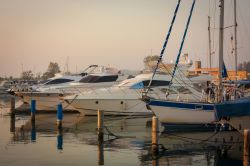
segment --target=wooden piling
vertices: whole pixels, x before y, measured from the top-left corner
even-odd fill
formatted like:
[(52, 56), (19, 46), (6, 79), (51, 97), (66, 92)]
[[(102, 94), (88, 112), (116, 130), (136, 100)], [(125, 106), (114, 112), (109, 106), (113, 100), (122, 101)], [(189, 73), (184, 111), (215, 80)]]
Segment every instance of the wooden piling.
[(11, 114), (14, 114), (15, 112), (15, 97), (11, 97), (11, 104), (10, 102), (11, 105), (10, 110)]
[(60, 129), (58, 129), (57, 134), (57, 149), (59, 150), (63, 150), (63, 133), (62, 128)]
[(104, 165), (104, 148), (103, 141), (98, 141), (98, 165)]
[(15, 114), (13, 113), (11, 113), (10, 124), (10, 132), (15, 132)]
[(152, 154), (157, 154), (158, 152), (158, 139), (159, 127), (158, 123), (159, 125), (158, 118), (155, 116), (153, 116), (152, 119)]
[(36, 105), (36, 100), (31, 100), (31, 108), (30, 106), (31, 114), (31, 122), (34, 123), (35, 123), (35, 119)]
[(31, 135), (31, 140), (32, 142), (36, 142), (36, 130), (35, 121), (32, 121), (31, 124), (31, 133), (30, 137)]
[(62, 105), (63, 104), (59, 103), (57, 109), (57, 125), (58, 129), (61, 129), (62, 128), (63, 114), (63, 110)]
[(246, 166), (250, 166), (250, 156), (249, 158), (250, 152), (250, 129), (245, 129), (244, 132), (244, 154), (243, 165)]
[(103, 140), (103, 136), (104, 132), (103, 134), (104, 124), (104, 116), (103, 111), (98, 109), (98, 125), (97, 130), (98, 128), (98, 140), (101, 141)]

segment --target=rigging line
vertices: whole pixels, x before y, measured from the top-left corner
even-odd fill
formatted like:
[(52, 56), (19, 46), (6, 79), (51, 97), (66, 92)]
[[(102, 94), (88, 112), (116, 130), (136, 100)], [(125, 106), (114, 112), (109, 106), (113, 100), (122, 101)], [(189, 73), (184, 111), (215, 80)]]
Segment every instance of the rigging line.
[[(181, 76), (177, 75), (175, 75), (177, 76), (173, 78), (175, 82), (176, 81), (181, 87), (186, 88), (184, 87), (189, 87), (196, 90), (198, 89), (194, 89), (196, 88), (188, 84), (186, 84), (186, 83)], [(171, 75), (173, 73), (171, 73), (166, 65), (162, 63), (162, 66), (167, 70), (167, 74)], [(177, 71), (182, 71), (183, 75), (185, 73), (180, 69), (177, 68)], [(193, 83), (192, 80), (191, 80), (188, 78), (191, 83)], [(181, 80), (183, 83), (183, 84), (180, 82)], [(199, 96), (195, 95), (193, 96), (197, 96), (197, 97)], [(184, 86), (185, 85), (187, 86)]]
[[(181, 74), (180, 77), (181, 81), (185, 84), (186, 84), (188, 85), (185, 87), (188, 87), (193, 89), (197, 91), (199, 91), (198, 88), (194, 87), (196, 86), (190, 86), (195, 83), (190, 79), (191, 78), (185, 77), (188, 79), (186, 80), (191, 82), (187, 84), (186, 81), (181, 77)], [(182, 74), (184, 75), (184, 72), (182, 70), (177, 68), (177, 71)], [(196, 95), (194, 96), (198, 97), (200, 96)]]
[[(213, 28), (215, 29), (215, 23), (216, 9), (216, 1), (214, 1), (214, 5), (213, 16)], [(213, 50), (212, 48), (213, 51), (211, 52), (215, 52), (215, 31), (214, 29), (213, 31), (213, 40), (212, 38)]]
[[(194, 86), (193, 88), (191, 85), (185, 83), (183, 80), (182, 82), (184, 82), (183, 84), (178, 80), (182, 80), (177, 78), (181, 76), (177, 76), (173, 78), (175, 82), (176, 80), (177, 84), (181, 85), (179, 86), (183, 88), (189, 87), (192, 88), (196, 90)], [(198, 99), (200, 98), (201, 97), (195, 94), (192, 94), (193, 97), (197, 99)], [(164, 64), (163, 66), (166, 68), (166, 67)], [(170, 71), (169, 74), (171, 74)], [(184, 86), (185, 85), (187, 86)]]
[(174, 77), (178, 62), (179, 62), (180, 55), (182, 51), (183, 46), (187, 32), (189, 26), (193, 11), (196, 0), (193, 0), (192, 6), (190, 11), (190, 15), (189, 15), (185, 30), (183, 36), (181, 45), (179, 51), (176, 61), (172, 75), (172, 76), (169, 86), (170, 88), (172, 81), (173, 77)]
[[(189, 85), (189, 82), (187, 85), (181, 76), (177, 75), (173, 78), (174, 80), (174, 81), (178, 82), (176, 83), (180, 85), (180, 87), (184, 88), (188, 87), (193, 89), (197, 91), (198, 91), (197, 88), (196, 88), (193, 86)], [(162, 65), (165, 69), (167, 74), (171, 75), (172, 74), (171, 71), (171, 67), (166, 66), (165, 64), (161, 62)], [(197, 94), (192, 94), (193, 97), (197, 99), (198, 99), (202, 96), (195, 95)], [(184, 76), (184, 73), (181, 69), (177, 68), (177, 71), (181, 71)], [(188, 78), (192, 85), (192, 83), (193, 83), (191, 79)], [(181, 80), (183, 83), (183, 84), (180, 82)]]
[(181, 0), (178, 0), (178, 2), (174, 12), (174, 15), (172, 19), (171, 24), (169, 28), (169, 30), (164, 43), (161, 51), (160, 56), (157, 62), (157, 64), (154, 71), (151, 79), (148, 85), (148, 87), (145, 93), (146, 96), (148, 92), (151, 85), (153, 79), (155, 75), (158, 68), (159, 64), (162, 60), (163, 55), (165, 51), (165, 49), (167, 45), (172, 29), (173, 26), (176, 18), (176, 14), (177, 15)]

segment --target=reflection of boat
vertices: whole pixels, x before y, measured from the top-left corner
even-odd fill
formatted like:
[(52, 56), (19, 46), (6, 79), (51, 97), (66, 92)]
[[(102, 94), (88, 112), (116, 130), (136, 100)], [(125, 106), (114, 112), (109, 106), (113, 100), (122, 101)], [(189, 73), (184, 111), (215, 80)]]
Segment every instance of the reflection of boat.
[(83, 75), (73, 76), (69, 76), (75, 78), (72, 83), (72, 81), (68, 82), (62, 82), (62, 80), (68, 80), (68, 77), (63, 77), (57, 78), (46, 83), (42, 86), (39, 86), (35, 91), (27, 92), (15, 92), (16, 95), (21, 97), (22, 98), (24, 102), (29, 103), (32, 101), (30, 100), (36, 100), (37, 105), (36, 108), (38, 110), (56, 110), (57, 108), (58, 103), (62, 102), (64, 108), (69, 110), (73, 109), (75, 109), (68, 104), (59, 99), (63, 96), (66, 96), (72, 94), (79, 93), (84, 90), (88, 88), (106, 87), (114, 84), (121, 79), (124, 77), (120, 75), (118, 70), (113, 68), (108, 67), (98, 66), (95, 65), (93, 70)]
[(163, 147), (167, 149), (164, 151), (160, 151), (158, 155), (154, 158), (152, 158), (151, 149), (149, 148), (147, 153), (141, 156), (142, 160), (145, 166), (147, 162), (151, 162), (151, 160), (155, 160), (159, 165), (194, 165), (219, 165), (225, 163), (230, 163), (234, 165), (236, 164), (242, 165), (243, 149), (243, 137), (239, 132), (235, 131), (231, 132), (225, 131), (223, 132), (198, 132), (192, 133), (188, 132), (182, 133), (176, 133), (162, 134), (159, 138), (159, 145), (163, 145)]

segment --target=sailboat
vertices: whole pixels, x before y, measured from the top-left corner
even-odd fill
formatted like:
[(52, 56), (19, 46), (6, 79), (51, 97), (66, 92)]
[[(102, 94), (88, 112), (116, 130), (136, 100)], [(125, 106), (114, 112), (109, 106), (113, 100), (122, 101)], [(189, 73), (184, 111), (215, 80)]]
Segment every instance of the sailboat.
[[(181, 126), (190, 127), (204, 127), (209, 125), (207, 124), (211, 124), (216, 121), (214, 114), (214, 102), (209, 102), (203, 101), (197, 96), (202, 96), (201, 95), (192, 84), (191, 81), (186, 87), (186, 82), (183, 82), (183, 87), (186, 90), (180, 89), (176, 89), (176, 91), (180, 97), (181, 97), (187, 94), (196, 95), (197, 97), (196, 100), (182, 99), (182, 100), (178, 98), (174, 100), (170, 97), (174, 95), (173, 90), (175, 88), (175, 84), (171, 82), (167, 93), (166, 94), (166, 99), (162, 100), (163, 99), (157, 99), (151, 98), (146, 94), (142, 97), (147, 103), (148, 106), (154, 113), (159, 119), (162, 124), (166, 127), (173, 126), (178, 126), (179, 130)], [(189, 25), (195, 3), (195, 0), (193, 0), (192, 6), (190, 12), (190, 13), (179, 51), (175, 65), (176, 66), (178, 65), (179, 57), (181, 53), (185, 38)], [(161, 55), (158, 61), (159, 63), (162, 57), (169, 37), (172, 30), (173, 20), (161, 53)], [(176, 68), (174, 68), (172, 72), (172, 79), (175, 79), (176, 75), (175, 76)], [(174, 20), (177, 12), (175, 10)], [(183, 75), (182, 78), (186, 76)], [(178, 7), (180, 0), (177, 6)], [(150, 90), (150, 83), (149, 88)]]
[[(237, 78), (236, 76), (235, 87), (235, 91), (234, 100), (228, 101), (219, 101), (219, 103), (215, 104), (215, 113), (217, 120), (225, 120), (233, 127), (239, 131), (243, 134), (244, 130), (245, 129), (249, 129), (250, 127), (250, 111), (249, 107), (250, 103), (250, 97), (245, 97), (237, 98), (236, 92), (237, 90)], [(237, 33), (236, 10), (236, 0), (234, 0), (234, 10), (235, 30), (235, 59), (236, 75), (237, 73), (237, 37), (236, 39)], [(223, 20), (224, 14), (224, 0), (221, 0), (221, 20)], [(222, 33), (221, 42), (222, 40), (221, 49), (220, 57), (219, 59), (221, 60), (223, 56), (223, 35)], [(222, 23), (223, 25), (223, 21), (221, 21)], [(223, 27), (223, 26), (224, 25), (220, 26)], [(224, 28), (219, 28), (222, 29)]]

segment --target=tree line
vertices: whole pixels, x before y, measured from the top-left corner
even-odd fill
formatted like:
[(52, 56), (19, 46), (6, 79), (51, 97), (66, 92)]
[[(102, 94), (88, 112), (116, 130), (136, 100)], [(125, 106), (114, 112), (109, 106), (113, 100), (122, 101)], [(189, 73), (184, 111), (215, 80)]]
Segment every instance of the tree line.
[[(33, 73), (32, 70), (27, 70), (22, 72), (20, 78), (13, 78), (12, 76), (8, 77), (0, 77), (0, 84), (1, 82), (1, 81), (6, 80), (45, 80), (49, 78), (54, 77), (56, 73), (60, 73), (61, 71), (59, 66), (57, 62), (50, 62), (46, 71), (47, 72), (36, 74)], [(67, 74), (70, 74), (68, 71)]]
[(35, 76), (35, 75), (31, 70), (23, 71), (21, 74), (21, 79), (26, 80), (45, 80), (49, 78), (54, 77), (56, 73), (61, 73), (60, 68), (57, 62), (50, 62), (47, 69), (43, 74), (39, 74)]

